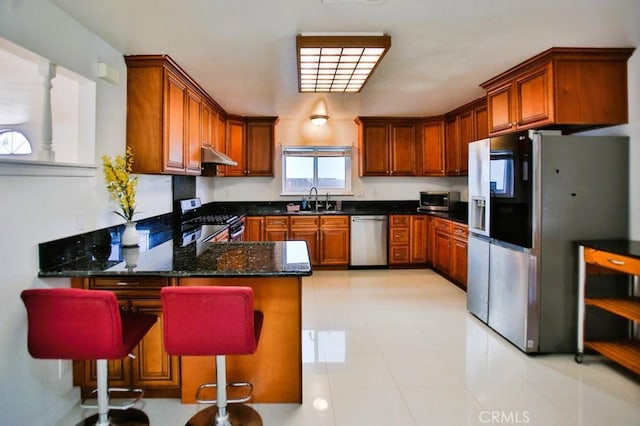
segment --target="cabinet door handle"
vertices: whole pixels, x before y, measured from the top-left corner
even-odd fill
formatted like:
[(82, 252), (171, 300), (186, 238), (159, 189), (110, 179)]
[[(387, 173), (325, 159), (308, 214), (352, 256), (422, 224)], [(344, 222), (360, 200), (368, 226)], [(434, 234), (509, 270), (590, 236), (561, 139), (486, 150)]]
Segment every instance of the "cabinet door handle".
[(615, 265), (622, 266), (626, 263), (625, 262), (620, 260), (608, 258), (607, 261)]
[(116, 286), (137, 286), (141, 284), (138, 282), (117, 282)]

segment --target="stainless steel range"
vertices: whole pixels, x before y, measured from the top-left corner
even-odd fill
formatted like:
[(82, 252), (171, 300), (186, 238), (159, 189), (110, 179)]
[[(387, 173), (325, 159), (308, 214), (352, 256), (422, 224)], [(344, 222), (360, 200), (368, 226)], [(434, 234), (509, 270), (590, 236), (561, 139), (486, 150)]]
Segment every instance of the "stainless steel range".
[(182, 236), (182, 245), (185, 246), (195, 241), (206, 242), (210, 240), (226, 226), (229, 230), (229, 241), (241, 241), (244, 233), (244, 225), (240, 216), (233, 214), (203, 214), (202, 209), (202, 204), (200, 198), (189, 198), (191, 199), (180, 200), (180, 220)]

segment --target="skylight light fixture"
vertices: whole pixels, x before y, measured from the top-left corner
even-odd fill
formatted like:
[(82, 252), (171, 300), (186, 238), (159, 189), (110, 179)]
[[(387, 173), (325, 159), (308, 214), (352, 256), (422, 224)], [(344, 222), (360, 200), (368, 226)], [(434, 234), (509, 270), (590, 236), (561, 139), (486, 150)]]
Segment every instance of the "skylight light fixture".
[(298, 68), (298, 90), (302, 93), (324, 92), (337, 93), (356, 93), (360, 91), (391, 46), (391, 37), (382, 33), (302, 33), (296, 37)]

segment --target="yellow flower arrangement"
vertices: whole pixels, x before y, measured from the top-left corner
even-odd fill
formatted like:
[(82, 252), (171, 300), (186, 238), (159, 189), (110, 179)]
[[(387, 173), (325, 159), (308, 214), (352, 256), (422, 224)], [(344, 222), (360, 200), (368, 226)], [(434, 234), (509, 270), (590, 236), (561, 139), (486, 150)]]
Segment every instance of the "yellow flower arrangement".
[(102, 156), (103, 169), (106, 183), (106, 187), (110, 194), (112, 199), (118, 202), (118, 203), (123, 212), (113, 211), (128, 221), (132, 221), (134, 216), (136, 207), (135, 200), (138, 177), (131, 177), (133, 162), (133, 154), (129, 146), (124, 157), (117, 155), (113, 161), (106, 154)]

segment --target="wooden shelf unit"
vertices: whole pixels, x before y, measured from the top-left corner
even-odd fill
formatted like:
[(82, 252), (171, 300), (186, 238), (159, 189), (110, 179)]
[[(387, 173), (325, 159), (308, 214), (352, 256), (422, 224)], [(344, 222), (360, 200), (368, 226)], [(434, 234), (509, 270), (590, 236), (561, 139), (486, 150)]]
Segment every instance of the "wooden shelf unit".
[[(592, 248), (580, 246), (579, 251), (578, 316), (578, 336), (576, 362), (581, 363), (585, 348), (595, 351), (634, 372), (640, 375), (640, 342), (638, 338), (637, 327), (640, 322), (640, 298), (632, 294), (627, 297), (585, 297), (588, 284), (588, 276), (593, 274), (612, 273), (622, 273), (637, 277), (640, 273), (640, 260), (634, 258)], [(586, 306), (593, 306), (626, 319), (633, 322), (629, 338), (620, 340), (585, 340), (585, 328)]]

